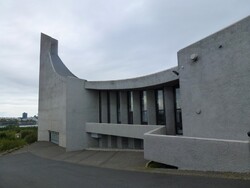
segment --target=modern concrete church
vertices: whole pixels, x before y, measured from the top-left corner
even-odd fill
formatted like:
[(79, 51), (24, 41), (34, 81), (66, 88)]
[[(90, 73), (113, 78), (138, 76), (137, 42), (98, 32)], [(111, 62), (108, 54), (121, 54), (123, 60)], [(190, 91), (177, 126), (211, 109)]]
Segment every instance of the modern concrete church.
[(142, 149), (146, 159), (174, 166), (180, 169), (186, 169), (210, 171), (250, 172), (250, 147), (248, 133), (250, 129), (250, 16), (177, 52), (178, 58), (178, 66), (150, 75), (130, 79), (111, 81), (89, 81), (78, 78), (64, 65), (58, 55), (58, 41), (44, 34), (41, 35), (39, 92), (39, 116), (38, 137), (39, 141), (51, 141), (63, 147), (68, 151), (97, 148)]

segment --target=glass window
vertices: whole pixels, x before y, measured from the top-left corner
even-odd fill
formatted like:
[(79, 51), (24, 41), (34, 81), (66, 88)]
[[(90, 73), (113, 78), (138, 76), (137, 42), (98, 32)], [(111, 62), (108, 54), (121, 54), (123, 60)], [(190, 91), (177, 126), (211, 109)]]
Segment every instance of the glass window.
[(165, 117), (164, 101), (164, 93), (162, 89), (158, 90), (156, 90), (156, 111), (157, 125), (164, 125), (166, 124)]
[(142, 91), (140, 95), (141, 109), (141, 124), (148, 124), (147, 109), (147, 95), (146, 91)]
[(134, 92), (130, 91), (128, 93), (128, 124), (133, 124), (133, 93)]
[(176, 87), (175, 90), (175, 116), (176, 129), (176, 133), (179, 135), (182, 135), (183, 134), (182, 123), (182, 114), (181, 110), (180, 95), (180, 91), (179, 87)]
[(59, 144), (59, 132), (51, 131), (49, 131), (50, 142), (54, 143), (55, 144)]
[(110, 123), (110, 93), (111, 92), (107, 91), (107, 115), (108, 123)]

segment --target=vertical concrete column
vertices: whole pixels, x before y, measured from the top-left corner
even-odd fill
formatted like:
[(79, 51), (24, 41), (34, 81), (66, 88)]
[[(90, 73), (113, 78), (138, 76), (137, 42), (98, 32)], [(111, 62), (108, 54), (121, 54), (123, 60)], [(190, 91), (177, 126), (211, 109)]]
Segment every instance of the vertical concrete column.
[(147, 90), (147, 103), (148, 119), (148, 124), (151, 125), (156, 125), (156, 106), (155, 91), (153, 90)]
[(117, 137), (115, 136), (111, 136), (111, 147), (113, 148), (117, 148)]
[(107, 148), (108, 146), (108, 136), (106, 135), (102, 135), (101, 140), (101, 148)]
[(90, 148), (94, 148), (99, 147), (99, 139), (95, 138), (92, 138), (90, 133), (88, 133), (86, 134), (87, 138), (87, 147)]
[(112, 144), (111, 135), (109, 135), (107, 136), (108, 142), (108, 148), (112, 148)]
[(166, 125), (166, 130), (167, 130), (166, 134), (173, 135), (177, 134), (176, 133), (175, 128), (175, 119), (174, 102), (174, 94), (173, 87), (164, 87), (164, 97), (165, 107)]
[(141, 115), (140, 100), (140, 92), (138, 91), (133, 91), (133, 103), (134, 107), (133, 116), (133, 124), (141, 124)]
[(110, 123), (117, 123), (117, 103), (116, 92), (112, 91), (110, 91)]
[(102, 149), (102, 138), (99, 138), (98, 141), (99, 145), (98, 143), (100, 149), (101, 147)]
[(135, 148), (134, 139), (135, 138), (128, 138), (128, 148), (130, 149), (134, 149)]
[(120, 94), (120, 99), (121, 115), (121, 123), (124, 124), (128, 124), (128, 106), (127, 95), (127, 91), (121, 91)]
[(107, 101), (107, 91), (101, 91), (101, 113), (102, 121), (100, 122), (105, 123), (109, 122), (108, 121), (108, 120), (107, 113), (108, 115), (107, 108), (107, 104), (108, 106)]
[(117, 137), (117, 148), (122, 149), (122, 137)]

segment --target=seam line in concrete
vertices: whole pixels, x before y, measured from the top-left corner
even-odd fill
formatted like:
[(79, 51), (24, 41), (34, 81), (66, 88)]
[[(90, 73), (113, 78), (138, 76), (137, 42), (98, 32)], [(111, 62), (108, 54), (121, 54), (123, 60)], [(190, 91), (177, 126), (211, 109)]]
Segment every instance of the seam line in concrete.
[(79, 163), (93, 156), (99, 152), (97, 151), (94, 153), (89, 155), (84, 158), (79, 160), (79, 161), (76, 162)]
[(99, 164), (101, 166), (105, 164), (107, 162), (114, 158), (115, 156), (118, 152), (114, 152), (116, 153), (113, 153), (110, 157)]

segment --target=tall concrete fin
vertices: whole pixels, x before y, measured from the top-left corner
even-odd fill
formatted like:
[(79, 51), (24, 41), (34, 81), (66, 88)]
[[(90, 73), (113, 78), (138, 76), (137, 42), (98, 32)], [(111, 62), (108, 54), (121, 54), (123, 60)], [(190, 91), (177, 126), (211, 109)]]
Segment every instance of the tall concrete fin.
[(58, 41), (49, 36), (45, 34), (41, 33), (41, 39), (40, 56), (40, 62), (42, 65), (43, 61), (41, 61), (44, 57), (45, 56), (49, 55), (51, 59), (51, 62), (50, 62), (55, 72), (61, 76), (65, 77), (69, 76), (73, 77), (77, 77), (75, 75), (71, 73), (69, 69), (65, 66), (58, 55)]

